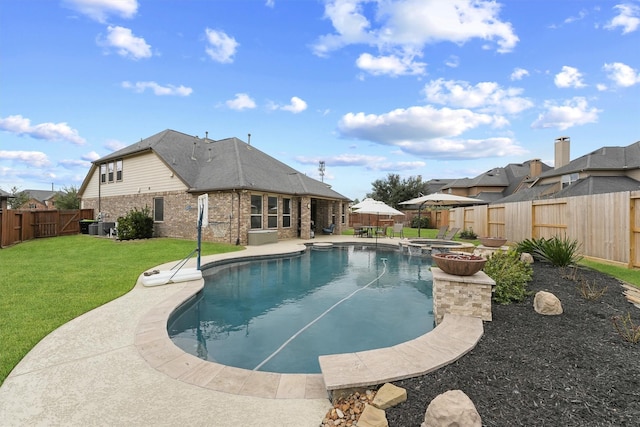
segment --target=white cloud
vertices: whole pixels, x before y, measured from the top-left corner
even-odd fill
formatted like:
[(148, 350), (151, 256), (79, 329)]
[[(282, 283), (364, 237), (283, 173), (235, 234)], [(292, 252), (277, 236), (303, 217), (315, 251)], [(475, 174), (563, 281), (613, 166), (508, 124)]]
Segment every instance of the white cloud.
[(36, 151), (6, 151), (0, 150), (0, 160), (6, 160), (15, 161), (26, 164), (31, 167), (38, 167), (36, 168), (44, 167), (50, 165), (50, 161), (45, 153)]
[(207, 28), (205, 31), (208, 45), (205, 50), (211, 59), (217, 62), (224, 63), (229, 63), (233, 62), (233, 58), (239, 45), (239, 44), (234, 38), (227, 35), (224, 31), (220, 31)]
[(0, 129), (12, 133), (19, 135), (26, 135), (33, 138), (51, 141), (67, 141), (77, 145), (82, 145), (86, 143), (85, 139), (79, 136), (78, 131), (69, 127), (68, 123), (43, 123), (32, 126), (30, 120), (19, 115), (13, 115), (5, 118), (0, 118)]
[(521, 68), (515, 68), (511, 75), (510, 74), (510, 79), (513, 81), (520, 80), (524, 77), (528, 76), (529, 72), (525, 69)]
[(562, 71), (555, 76), (554, 81), (557, 87), (562, 88), (581, 88), (586, 86), (582, 80), (583, 76), (578, 69), (573, 67), (567, 66), (563, 66)]
[(452, 107), (462, 108), (477, 109), (481, 112), (496, 112), (502, 114), (516, 114), (532, 107), (533, 103), (529, 100), (520, 96), (524, 90), (517, 88), (501, 88), (496, 82), (481, 82), (473, 86), (464, 81), (449, 81), (442, 79), (437, 79), (426, 84), (424, 90), (427, 101)]
[(148, 58), (152, 56), (151, 48), (143, 38), (134, 36), (131, 29), (119, 26), (107, 26), (108, 35), (103, 40), (100, 36), (98, 39), (98, 44), (107, 48), (114, 48), (118, 54), (124, 57), (136, 60), (143, 58)]
[(536, 129), (549, 128), (555, 128), (559, 130), (565, 130), (574, 126), (582, 125), (590, 123), (596, 123), (598, 120), (598, 114), (602, 111), (593, 107), (589, 107), (587, 100), (582, 97), (574, 97), (573, 99), (567, 100), (561, 105), (551, 101), (545, 101), (545, 107), (546, 111), (540, 114), (537, 119), (531, 126)]
[(604, 28), (610, 30), (614, 30), (618, 27), (622, 27), (622, 33), (627, 34), (636, 31), (640, 26), (640, 7), (634, 4), (629, 3), (625, 4), (620, 4), (613, 7), (618, 10), (619, 14), (612, 19)]
[(623, 87), (629, 87), (634, 85), (640, 83), (640, 73), (631, 67), (625, 64), (621, 63), (609, 63), (611, 64), (605, 64), (603, 68), (607, 73), (607, 77), (612, 81), (618, 86)]
[(113, 15), (123, 18), (129, 19), (135, 16), (137, 12), (138, 6), (137, 0), (64, 0), (63, 3), (71, 9), (81, 13), (97, 21), (102, 23), (106, 22), (108, 16)]
[(57, 163), (67, 169), (85, 168), (89, 168), (91, 165), (91, 161), (72, 159), (68, 159), (66, 160), (62, 160)]
[(426, 64), (421, 62), (414, 62), (411, 56), (399, 57), (394, 55), (384, 56), (379, 56), (375, 57), (368, 53), (362, 53), (356, 62), (357, 67), (373, 75), (389, 75), (394, 77), (402, 75), (421, 75), (425, 73)]
[(450, 55), (445, 62), (445, 65), (451, 68), (457, 68), (460, 64), (460, 59), (458, 56), (454, 55)]
[(137, 93), (141, 93), (148, 89), (152, 90), (155, 95), (162, 96), (166, 95), (185, 96), (189, 96), (193, 92), (192, 88), (186, 87), (182, 85), (178, 86), (170, 85), (162, 86), (153, 81), (139, 82), (133, 83), (126, 81), (122, 82), (122, 87), (125, 88), (130, 89)]
[(291, 112), (295, 114), (299, 113), (307, 109), (307, 103), (303, 100), (298, 97), (295, 96), (290, 99), (290, 104), (282, 106), (279, 108), (282, 110)]
[[(104, 147), (112, 151), (116, 151), (126, 147), (129, 144), (126, 144), (120, 141), (116, 140), (107, 140), (104, 145)], [(101, 157), (94, 152), (91, 152), (96, 154), (97, 156), (95, 159), (87, 158), (89, 160), (96, 160)]]
[(467, 109), (453, 109), (447, 108), (437, 109), (431, 106), (416, 106), (405, 109), (398, 109), (382, 115), (358, 113), (349, 113), (343, 116), (337, 127), (343, 137), (372, 141), (377, 144), (394, 146), (407, 153), (425, 157), (452, 158), (475, 158), (493, 156), (513, 155), (523, 153), (523, 149), (507, 138), (493, 138), (482, 140), (474, 140), (452, 139), (468, 131), (483, 126), (499, 127), (506, 123), (502, 117), (476, 113)]
[(97, 152), (93, 151), (90, 152), (85, 154), (81, 156), (81, 158), (82, 160), (92, 162), (100, 158), (101, 157)]
[(383, 52), (392, 49), (399, 49), (405, 52), (416, 52), (426, 45), (449, 41), (456, 44), (463, 44), (476, 38), (497, 44), (497, 52), (510, 52), (519, 41), (510, 23), (501, 21), (499, 17), (500, 7), (496, 2), (481, 0), (414, 0), (382, 1), (372, 2), (368, 0), (327, 0), (325, 4), (325, 17), (330, 19), (336, 33), (321, 36), (312, 47), (315, 54), (319, 56), (327, 56), (330, 52), (351, 44), (364, 44), (377, 47)]
[(247, 109), (252, 109), (256, 108), (256, 103), (248, 94), (244, 93), (237, 93), (234, 99), (228, 100), (225, 103), (228, 108), (235, 110), (241, 111)]
[(273, 8), (275, 5), (275, 0), (266, 0), (265, 5), (268, 7)]

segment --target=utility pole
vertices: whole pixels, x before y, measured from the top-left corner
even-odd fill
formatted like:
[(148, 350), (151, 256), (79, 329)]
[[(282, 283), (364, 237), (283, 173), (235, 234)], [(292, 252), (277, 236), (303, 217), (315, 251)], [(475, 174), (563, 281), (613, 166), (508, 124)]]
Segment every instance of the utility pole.
[(320, 161), (319, 164), (319, 168), (318, 168), (320, 176), (321, 176), (321, 181), (324, 182), (325, 168), (325, 161)]

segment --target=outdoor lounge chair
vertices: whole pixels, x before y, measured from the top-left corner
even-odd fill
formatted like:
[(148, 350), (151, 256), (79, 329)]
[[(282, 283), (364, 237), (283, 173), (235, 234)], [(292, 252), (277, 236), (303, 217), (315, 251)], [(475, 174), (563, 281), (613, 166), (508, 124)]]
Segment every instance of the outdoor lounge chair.
[(447, 231), (448, 229), (448, 225), (446, 225), (440, 227), (438, 233), (435, 238), (436, 239), (444, 239)]
[(455, 236), (460, 229), (461, 228), (458, 228), (454, 227), (445, 234), (444, 239), (445, 240), (453, 240)]
[(330, 226), (326, 228), (322, 228), (322, 232), (323, 234), (327, 234), (329, 235), (333, 234), (334, 228), (335, 228), (335, 224), (331, 223), (333, 224), (328, 225)]
[(397, 234), (402, 238), (404, 238), (403, 229), (404, 228), (403, 223), (394, 223), (392, 229), (391, 233), (391, 237), (395, 237), (396, 233)]

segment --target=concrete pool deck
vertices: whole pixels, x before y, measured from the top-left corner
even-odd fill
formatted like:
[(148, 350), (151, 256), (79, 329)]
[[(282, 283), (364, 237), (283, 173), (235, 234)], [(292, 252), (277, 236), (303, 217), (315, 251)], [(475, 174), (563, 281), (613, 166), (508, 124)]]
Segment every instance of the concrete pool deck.
[[(18, 425), (171, 425), (182, 424), (216, 426), (317, 426), (330, 407), (322, 375), (284, 375), (247, 371), (203, 361), (184, 353), (172, 344), (166, 333), (166, 319), (176, 306), (196, 292), (201, 286), (200, 281), (145, 288), (139, 282), (129, 293), (67, 323), (51, 333), (33, 348), (13, 370), (0, 388), (0, 424), (9, 426)], [(295, 240), (250, 247), (243, 251), (203, 257), (202, 264), (230, 258), (299, 252), (305, 242), (348, 242), (363, 243), (362, 239), (349, 236), (319, 236), (309, 241)], [(397, 244), (399, 240), (386, 238), (379, 243)]]

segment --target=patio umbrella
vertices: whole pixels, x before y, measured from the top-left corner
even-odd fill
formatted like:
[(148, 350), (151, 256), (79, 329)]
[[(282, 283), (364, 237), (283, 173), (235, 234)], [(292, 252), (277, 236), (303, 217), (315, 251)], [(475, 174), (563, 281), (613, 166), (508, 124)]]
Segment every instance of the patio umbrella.
[(418, 237), (420, 237), (420, 214), (422, 206), (426, 205), (439, 206), (454, 206), (476, 204), (484, 204), (488, 203), (479, 199), (461, 196), (445, 193), (434, 193), (408, 200), (400, 203), (402, 205), (418, 205)]
[[(383, 202), (368, 198), (357, 204), (351, 207), (356, 213), (363, 214), (372, 214), (377, 215), (378, 220), (380, 215), (386, 215), (393, 216), (400, 215), (404, 216), (405, 214), (399, 211)], [(377, 232), (376, 234), (376, 244), (377, 242)]]

